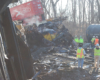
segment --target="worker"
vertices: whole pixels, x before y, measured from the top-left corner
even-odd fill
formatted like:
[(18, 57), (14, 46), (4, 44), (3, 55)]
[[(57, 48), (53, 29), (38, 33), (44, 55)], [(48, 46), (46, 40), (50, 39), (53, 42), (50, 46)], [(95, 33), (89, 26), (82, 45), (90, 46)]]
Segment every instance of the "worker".
[(91, 38), (92, 47), (95, 47), (94, 42), (95, 44), (95, 36), (93, 36), (92, 40)]
[(83, 44), (81, 43), (79, 43), (79, 48), (78, 46), (77, 52), (78, 64), (78, 68), (83, 68), (84, 58), (85, 53), (86, 54), (84, 49), (82, 48)]
[(95, 37), (95, 36), (93, 36), (93, 39), (92, 37), (91, 41), (94, 45)]
[(98, 36), (96, 36), (95, 41), (94, 45), (95, 43), (95, 45), (100, 43), (99, 42)]
[(79, 43), (82, 43), (83, 45), (84, 41), (83, 39), (82, 36), (80, 36)]
[(78, 45), (79, 40), (77, 36), (76, 35), (74, 40), (76, 44), (75, 46), (77, 49)]
[(77, 36), (76, 35), (74, 40), (77, 44), (79, 40)]
[(97, 63), (97, 68), (99, 68), (100, 56), (100, 51), (99, 44), (96, 44), (96, 48), (94, 48), (94, 66), (96, 69), (96, 61)]

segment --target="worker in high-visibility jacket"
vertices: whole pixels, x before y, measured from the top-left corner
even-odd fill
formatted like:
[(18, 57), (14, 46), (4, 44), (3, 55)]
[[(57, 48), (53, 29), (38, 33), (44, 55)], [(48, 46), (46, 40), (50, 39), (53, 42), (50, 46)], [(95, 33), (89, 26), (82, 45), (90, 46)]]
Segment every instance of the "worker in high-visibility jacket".
[(92, 44), (94, 44), (95, 38), (95, 36), (93, 36), (93, 38), (91, 40)]
[(86, 54), (84, 49), (82, 48), (83, 44), (81, 43), (79, 43), (79, 48), (78, 46), (77, 52), (78, 64), (78, 68), (83, 68), (84, 58), (85, 58), (84, 55)]
[(77, 36), (76, 35), (74, 40), (77, 44), (79, 40)]
[[(97, 68), (95, 67), (99, 68), (100, 60), (100, 51), (99, 44), (96, 44), (96, 48), (94, 48), (94, 67)], [(97, 65), (96, 67), (96, 63), (97, 61)]]
[(83, 45), (84, 41), (83, 38), (80, 36), (79, 43), (82, 43)]
[(100, 43), (99, 42), (98, 36), (96, 36), (95, 41), (94, 45), (95, 43), (95, 45)]
[(95, 42), (95, 36), (93, 36), (93, 38), (91, 40), (91, 45), (94, 49), (95, 46), (94, 44)]
[(93, 45), (95, 41), (95, 36), (93, 36), (93, 39), (92, 37), (91, 41)]

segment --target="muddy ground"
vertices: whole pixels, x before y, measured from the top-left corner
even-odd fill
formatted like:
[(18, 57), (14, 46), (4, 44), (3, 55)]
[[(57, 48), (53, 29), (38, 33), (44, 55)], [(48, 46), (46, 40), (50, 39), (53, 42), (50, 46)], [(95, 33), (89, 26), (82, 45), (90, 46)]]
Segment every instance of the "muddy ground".
[(39, 80), (100, 80), (100, 70), (94, 69), (93, 64), (93, 57), (90, 57), (90, 53), (87, 53), (85, 56), (83, 69), (81, 69), (77, 68), (77, 62), (76, 53), (74, 52), (70, 52), (72, 53), (53, 53), (41, 54), (41, 57), (35, 62), (34, 63), (34, 68), (36, 69), (36, 73), (38, 73), (40, 70), (41, 72), (37, 77), (36, 79)]

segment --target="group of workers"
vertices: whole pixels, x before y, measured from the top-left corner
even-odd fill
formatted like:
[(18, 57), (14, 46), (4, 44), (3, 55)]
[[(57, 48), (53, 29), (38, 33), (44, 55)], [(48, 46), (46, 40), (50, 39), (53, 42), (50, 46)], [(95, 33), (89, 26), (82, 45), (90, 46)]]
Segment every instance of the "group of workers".
[(93, 38), (91, 40), (92, 46), (94, 46), (98, 43), (99, 45), (99, 41), (98, 36), (95, 37), (94, 35)]
[[(99, 68), (100, 60), (100, 53), (99, 40), (98, 36), (95, 37), (94, 35), (92, 39), (91, 38), (92, 46), (94, 46), (94, 67), (97, 68), (95, 67)], [(96, 67), (96, 65), (97, 65), (97, 66)]]
[(80, 43), (84, 44), (82, 43), (84, 43), (84, 40), (81, 35), (79, 39), (76, 35), (75, 38), (76, 39), (74, 39), (77, 44)]
[[(76, 36), (74, 40), (78, 45), (77, 51), (76, 54), (77, 52), (78, 64), (78, 68), (83, 68), (83, 65), (85, 56), (84, 55), (86, 54), (84, 49), (82, 48), (84, 41), (82, 37), (81, 36), (79, 40)], [(91, 40), (93, 46), (94, 44), (94, 68), (98, 68), (97, 69), (99, 68), (100, 58), (100, 52), (99, 41), (98, 36), (95, 37), (94, 35), (92, 39)]]

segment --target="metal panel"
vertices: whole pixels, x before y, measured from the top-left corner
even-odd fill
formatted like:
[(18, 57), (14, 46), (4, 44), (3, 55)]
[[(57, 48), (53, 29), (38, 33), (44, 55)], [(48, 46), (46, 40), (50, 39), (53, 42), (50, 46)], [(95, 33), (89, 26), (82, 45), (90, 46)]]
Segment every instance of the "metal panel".
[(11, 18), (10, 12), (8, 7), (2, 14), (1, 17), (2, 15), (1, 19), (2, 17), (2, 23), (5, 36), (6, 40), (8, 53), (9, 53), (9, 57), (13, 57), (13, 62), (16, 70), (15, 70), (18, 75), (19, 79), (20, 80), (26, 80), (25, 70), (24, 69), (22, 60), (21, 55), (19, 48), (18, 42), (16, 36), (13, 25)]
[(34, 15), (35, 15), (34, 8), (33, 7), (33, 3), (32, 2), (34, 1), (30, 1), (30, 2), (25, 3), (12, 8), (10, 10), (12, 18), (12, 20), (21, 20), (25, 18), (30, 17)]
[(11, 14), (13, 22), (15, 20), (21, 20), (26, 18), (30, 18), (36, 15), (38, 15), (38, 16), (44, 13), (43, 10), (42, 5), (40, 0), (32, 0), (34, 1), (30, 1), (26, 3), (19, 5), (10, 9)]

